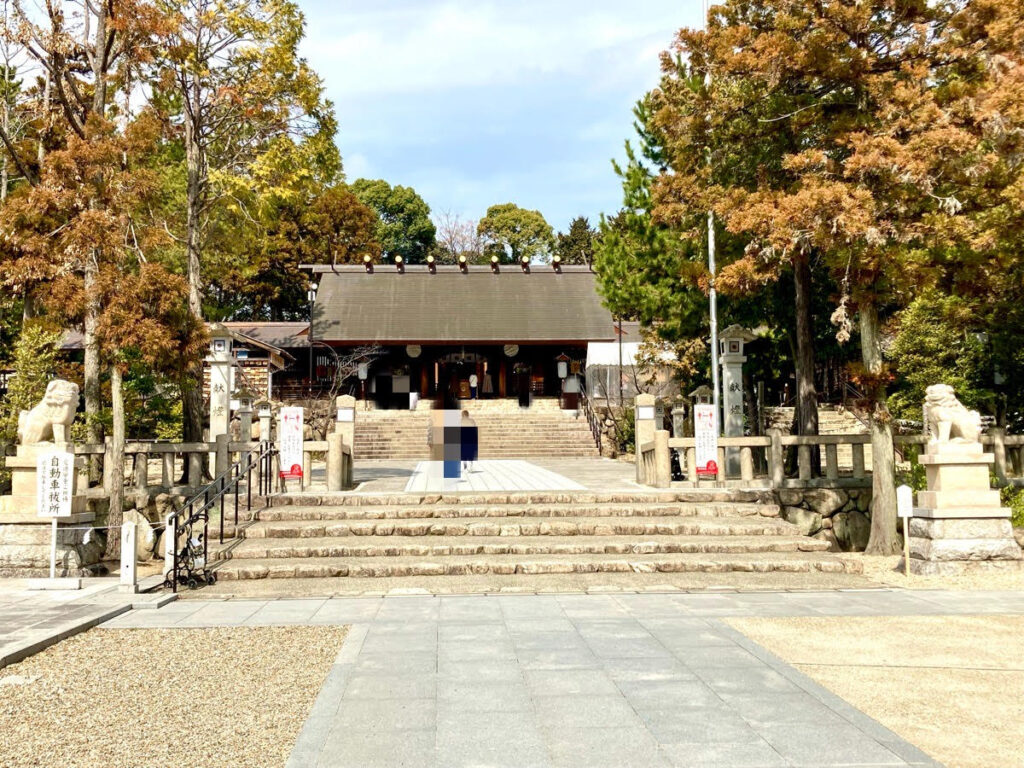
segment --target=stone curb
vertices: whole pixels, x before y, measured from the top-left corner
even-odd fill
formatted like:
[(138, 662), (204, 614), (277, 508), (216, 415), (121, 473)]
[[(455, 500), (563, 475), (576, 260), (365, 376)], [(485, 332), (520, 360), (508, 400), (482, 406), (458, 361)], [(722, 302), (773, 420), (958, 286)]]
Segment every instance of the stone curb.
[(63, 623), (48, 631), (32, 631), (27, 640), (16, 641), (14, 650), (8, 652), (0, 658), (0, 669), (23, 660), (67, 638), (85, 631), (124, 613), (132, 609), (132, 604), (126, 601), (123, 605), (98, 607), (96, 611), (86, 618)]
[(707, 622), (718, 632), (728, 638), (791, 682), (805, 691), (838, 715), (912, 766), (927, 766), (931, 768), (944, 768), (944, 766), (875, 720), (854, 707), (769, 651), (723, 621), (707, 617)]
[(368, 624), (359, 623), (349, 625), (348, 633), (312, 707), (287, 761), (286, 768), (304, 768), (316, 764), (333, 726), (352, 669), (360, 653), (369, 628)]

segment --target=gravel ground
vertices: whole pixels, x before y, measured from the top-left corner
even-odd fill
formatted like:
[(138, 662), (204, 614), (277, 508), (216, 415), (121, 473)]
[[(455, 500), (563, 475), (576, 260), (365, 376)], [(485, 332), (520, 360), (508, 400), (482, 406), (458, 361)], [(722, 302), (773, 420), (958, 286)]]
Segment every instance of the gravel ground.
[(168, 766), (254, 767), (283, 766), (345, 636), (344, 627), (269, 627), (261, 628), (94, 630), (71, 638), (31, 658), (0, 671), (0, 763), (4, 768), (55, 765), (71, 768), (164, 768)]
[(864, 577), (875, 583), (910, 589), (990, 590), (1024, 590), (1024, 566), (1005, 570), (967, 572), (954, 576), (936, 576), (904, 575), (901, 556), (868, 556), (860, 554), (848, 554), (840, 556), (847, 559), (855, 559), (863, 563)]
[(1024, 766), (1024, 617), (1020, 616), (926, 617), (861, 617), (770, 619), (731, 619), (728, 623), (950, 768), (1008, 768)]

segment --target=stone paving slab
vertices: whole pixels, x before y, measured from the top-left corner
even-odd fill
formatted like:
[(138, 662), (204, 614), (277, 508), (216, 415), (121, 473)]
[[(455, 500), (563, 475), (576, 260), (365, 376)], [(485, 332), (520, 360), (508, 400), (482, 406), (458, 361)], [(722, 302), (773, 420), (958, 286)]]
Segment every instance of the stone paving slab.
[(152, 611), (174, 601), (175, 596), (167, 594), (128, 594), (117, 591), (117, 579), (90, 579), (82, 590), (52, 590), (40, 591), (28, 589), (28, 580), (20, 579), (0, 579), (0, 669), (29, 657), (69, 637), (92, 628), (134, 609), (137, 621), (144, 622), (156, 612)]
[(617, 766), (935, 766), (934, 760), (725, 624), (728, 616), (967, 615), (980, 612), (1024, 613), (1024, 600), (1016, 593), (989, 593), (982, 602), (955, 592), (874, 590), (792, 593), (428, 596), (177, 603), (155, 612), (131, 612), (106, 623), (103, 627), (174, 626), (259, 625), (263, 623), (347, 623), (352, 629), (293, 749), (289, 766)]

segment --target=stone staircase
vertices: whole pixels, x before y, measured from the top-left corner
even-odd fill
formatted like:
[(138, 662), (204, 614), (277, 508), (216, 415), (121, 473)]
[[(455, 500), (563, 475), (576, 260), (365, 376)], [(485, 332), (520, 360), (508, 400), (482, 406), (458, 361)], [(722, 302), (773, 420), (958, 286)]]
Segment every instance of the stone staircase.
[[(556, 399), (536, 399), (529, 409), (521, 409), (515, 401), (503, 400), (463, 401), (461, 408), (469, 410), (479, 429), (479, 458), (494, 459), (552, 457), (574, 458), (600, 457), (585, 417), (560, 411)], [(354, 457), (356, 461), (374, 459), (421, 460), (430, 458), (427, 436), (431, 404), (421, 402), (417, 410), (357, 410)]]
[[(826, 435), (868, 434), (868, 429), (862, 420), (853, 412), (840, 405), (820, 405), (818, 413), (819, 419), (819, 434)], [(774, 426), (788, 433), (795, 417), (795, 409), (791, 407), (766, 407), (766, 422), (770, 426)], [(839, 445), (837, 452), (837, 458), (840, 470), (853, 470), (852, 448), (848, 445)], [(865, 445), (865, 465), (870, 467), (872, 458), (870, 445)]]
[(554, 574), (740, 572), (855, 573), (860, 566), (828, 554), (828, 543), (801, 536), (796, 527), (778, 518), (779, 509), (763, 491), (689, 489), (680, 491), (558, 492), (464, 494), (284, 495), (239, 531), (239, 538), (212, 553), (220, 580), (236, 580), (338, 577), (366, 578)]

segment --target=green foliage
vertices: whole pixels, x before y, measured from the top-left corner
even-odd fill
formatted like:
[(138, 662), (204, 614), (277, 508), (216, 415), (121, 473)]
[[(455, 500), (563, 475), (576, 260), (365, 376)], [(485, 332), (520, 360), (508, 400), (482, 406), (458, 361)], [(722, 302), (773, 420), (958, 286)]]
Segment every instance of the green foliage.
[(635, 453), (635, 415), (633, 407), (627, 406), (622, 408), (614, 407), (610, 408), (608, 415), (612, 418), (614, 438), (617, 449), (620, 453)]
[(598, 276), (598, 286), (607, 306), (615, 316), (637, 320), (646, 325), (658, 323), (661, 334), (672, 340), (686, 339), (706, 332), (706, 298), (696, 285), (703, 268), (698, 244), (692, 240), (683, 241), (668, 227), (653, 220), (651, 195), (652, 173), (627, 142), (627, 164), (623, 167), (616, 163), (614, 168), (622, 181), (624, 199), (623, 208), (612, 219), (602, 216), (594, 256), (594, 266)]
[(483, 219), (479, 222), (478, 233), (486, 240), (485, 253), (499, 255), (499, 258), (510, 263), (519, 263), (524, 257), (530, 261), (544, 262), (549, 260), (555, 249), (554, 231), (539, 211), (524, 209), (512, 203), (490, 206)]
[(892, 413), (901, 418), (920, 420), (926, 387), (942, 382), (953, 387), (958, 397), (966, 406), (993, 413), (995, 396), (991, 390), (992, 363), (985, 346), (973, 333), (976, 328), (969, 303), (957, 296), (947, 296), (931, 290), (920, 294), (898, 317), (898, 331), (889, 350), (889, 355), (899, 379), (899, 390), (892, 395), (889, 402)]
[(27, 323), (14, 346), (12, 359), (14, 372), (5, 397), (0, 402), (0, 443), (14, 443), (17, 434), (18, 418), (21, 411), (31, 409), (41, 400), (49, 381), (56, 376), (60, 340), (61, 334), (45, 330), (35, 323)]
[(398, 185), (393, 187), (387, 181), (360, 179), (351, 184), (351, 191), (359, 201), (374, 211), (379, 218), (376, 234), (385, 258), (393, 261), (396, 256), (401, 256), (407, 264), (424, 263), (428, 253), (435, 243), (436, 229), (430, 218), (430, 208), (414, 189)]
[(572, 220), (567, 233), (558, 233), (557, 238), (556, 253), (560, 256), (562, 264), (592, 264), (594, 255), (594, 239), (598, 233), (590, 225), (587, 217), (579, 216)]
[(1016, 528), (1024, 527), (1024, 486), (1008, 485), (1000, 489), (1000, 497), (1002, 506), (1011, 508), (1011, 523)]
[(919, 463), (918, 458), (921, 452), (920, 446), (907, 446), (904, 452), (904, 462), (909, 462), (909, 469), (898, 469), (895, 474), (895, 481), (897, 485), (908, 485), (915, 493), (927, 490), (926, 471), (924, 465)]

